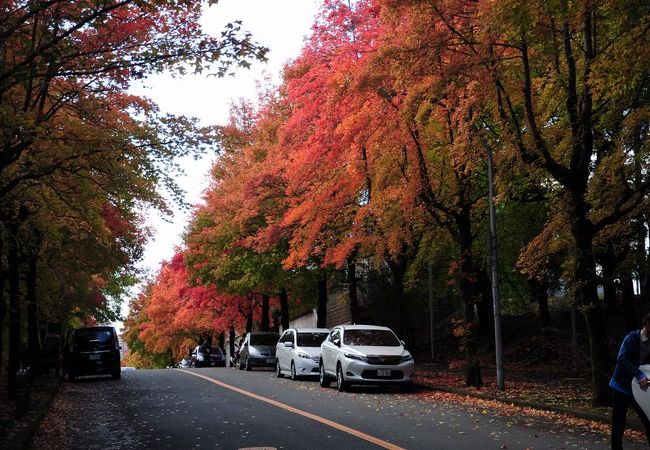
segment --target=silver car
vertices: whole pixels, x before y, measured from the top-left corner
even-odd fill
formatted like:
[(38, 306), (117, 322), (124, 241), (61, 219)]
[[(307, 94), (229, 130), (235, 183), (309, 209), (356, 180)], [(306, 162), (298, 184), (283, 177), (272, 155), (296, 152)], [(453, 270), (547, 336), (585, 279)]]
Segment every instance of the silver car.
[(327, 337), (329, 333), (329, 329), (324, 328), (302, 329), (289, 328), (283, 332), (276, 346), (276, 373), (277, 377), (282, 377), (286, 373), (290, 374), (291, 380), (296, 380), (300, 377), (305, 376), (318, 376), (319, 372), (319, 364), (321, 353), (321, 344)]
[(342, 325), (333, 328), (327, 338), (321, 346), (321, 359), (319, 367), (320, 385), (328, 388), (332, 379), (336, 379), (338, 391), (345, 391), (351, 384), (400, 384), (404, 391), (412, 388), (414, 373), (414, 359), (390, 328), (370, 325)]
[(255, 367), (274, 367), (276, 359), (275, 357), (276, 345), (280, 334), (271, 332), (248, 332), (240, 349), (239, 358), (239, 370), (245, 369), (248, 371)]

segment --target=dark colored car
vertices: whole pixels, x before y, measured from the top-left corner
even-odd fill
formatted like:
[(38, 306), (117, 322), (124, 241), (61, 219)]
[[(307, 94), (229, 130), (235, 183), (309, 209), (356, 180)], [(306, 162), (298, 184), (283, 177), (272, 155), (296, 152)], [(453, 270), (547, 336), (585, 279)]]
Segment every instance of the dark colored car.
[(210, 366), (215, 367), (226, 367), (226, 357), (224, 351), (219, 347), (210, 347), (209, 352)]
[(115, 327), (105, 326), (79, 328), (74, 330), (66, 348), (66, 363), (68, 376), (71, 381), (80, 376), (95, 375), (110, 375), (114, 379), (121, 379), (120, 347)]
[(280, 334), (271, 332), (248, 332), (240, 349), (239, 358), (239, 370), (250, 370), (254, 367), (275, 367), (275, 361), (276, 345)]

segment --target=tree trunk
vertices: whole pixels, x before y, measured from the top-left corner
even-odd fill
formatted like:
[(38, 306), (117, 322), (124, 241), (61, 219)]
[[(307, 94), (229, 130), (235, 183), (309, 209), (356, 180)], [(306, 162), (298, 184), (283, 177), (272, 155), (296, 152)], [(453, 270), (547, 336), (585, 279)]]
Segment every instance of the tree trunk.
[(318, 287), (317, 310), (317, 328), (327, 328), (327, 303), (328, 299), (327, 278), (327, 273), (325, 270), (321, 270), (320, 276), (318, 280)]
[(347, 278), (349, 293), (349, 301), (351, 321), (353, 324), (360, 323), (359, 311), (358, 292), (358, 286), (356, 272), (356, 258), (350, 258), (347, 263)]
[(404, 289), (404, 279), (406, 271), (406, 257), (402, 255), (398, 261), (389, 261), (388, 264), (390, 268), (390, 276), (392, 291), (393, 309), (394, 313), (393, 316), (394, 324), (393, 326), (400, 338), (404, 338), (405, 327), (404, 310), (405, 312), (406, 295)]
[[(234, 326), (231, 324), (229, 328), (229, 354), (231, 358), (232, 358), (235, 353), (235, 340), (236, 338)], [(228, 365), (230, 366), (230, 361), (228, 361)]]
[(29, 257), (26, 278), (27, 310), (27, 334), (28, 356), (28, 363), (31, 368), (33, 377), (41, 370), (38, 366), (40, 351), (38, 323), (38, 310), (36, 284), (37, 278), (37, 257), (33, 255)]
[(269, 332), (269, 303), (270, 299), (269, 295), (265, 294), (261, 294), (262, 299), (261, 312), (261, 330), (265, 332)]
[[(3, 360), (4, 361), (3, 357), (4, 341), (4, 328), (5, 318), (7, 310), (5, 294), (5, 268), (3, 263), (4, 251), (4, 236), (0, 235), (0, 366)], [(0, 380), (3, 376), (3, 372), (0, 368)]]
[(538, 306), (538, 314), (541, 327), (546, 327), (550, 325), (550, 314), (549, 305), (548, 290), (546, 282), (537, 280), (529, 280), (528, 283), (533, 297)]
[(469, 212), (466, 214), (460, 215), (457, 220), (458, 230), (458, 240), (460, 249), (459, 280), (460, 291), (464, 306), (464, 324), (465, 328), (463, 336), (463, 344), (465, 356), (466, 372), (465, 385), (478, 387), (482, 386), (482, 378), (478, 355), (477, 344), (475, 335), (476, 331), (474, 312), (474, 307), (476, 298), (477, 280), (477, 274), (473, 264), (471, 222), (469, 216)]
[[(478, 332), (480, 336), (485, 337), (493, 336), (494, 332), (494, 309), (493, 296), (490, 278), (485, 270), (481, 269), (479, 273), (480, 300), (477, 305), (477, 309), (479, 321), (479, 327)], [(494, 344), (491, 339), (491, 344)]]
[(620, 274), (621, 286), (621, 290), (622, 306), (624, 318), (625, 328), (628, 332), (633, 330), (639, 328), (639, 320), (637, 319), (635, 303), (634, 289), (632, 275), (628, 272)]
[(16, 233), (12, 233), (9, 241), (8, 260), (9, 294), (9, 339), (7, 372), (8, 388), (8, 394), (10, 398), (14, 398), (17, 378), (17, 372), (20, 366), (21, 343), (21, 316), (20, 293), (20, 265)]
[(650, 300), (648, 290), (649, 275), (648, 266), (649, 263), (648, 252), (646, 241), (648, 237), (648, 230), (646, 221), (642, 218), (639, 225), (640, 229), (638, 246), (639, 250), (639, 264), (638, 268), (639, 272), (640, 292), (639, 292), (641, 303)]
[(279, 291), (280, 308), (281, 316), (281, 321), (282, 329), (285, 330), (289, 328), (289, 317), (288, 298), (286, 289), (282, 286)]
[(253, 315), (252, 306), (251, 308), (247, 314), (246, 315), (246, 324), (245, 329), (247, 333), (252, 331), (253, 325)]
[(616, 299), (616, 285), (615, 281), (616, 275), (616, 262), (614, 254), (608, 246), (607, 250), (601, 254), (599, 260), (602, 270), (602, 281), (605, 309), (608, 314), (614, 314), (618, 312), (619, 308)]
[(571, 232), (575, 245), (575, 254), (573, 266), (574, 298), (574, 304), (580, 307), (585, 317), (589, 341), (592, 377), (592, 401), (595, 406), (606, 405), (609, 399), (608, 376), (610, 372), (610, 365), (605, 323), (597, 293), (597, 280), (593, 247), (593, 227), (584, 214), (588, 209), (584, 203), (582, 194), (573, 192), (569, 199), (569, 216), (571, 220)]

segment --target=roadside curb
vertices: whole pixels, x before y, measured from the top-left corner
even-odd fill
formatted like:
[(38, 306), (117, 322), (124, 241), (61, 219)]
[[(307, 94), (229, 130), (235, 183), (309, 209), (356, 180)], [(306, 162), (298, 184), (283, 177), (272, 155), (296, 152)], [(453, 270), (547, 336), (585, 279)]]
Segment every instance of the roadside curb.
[(5, 441), (8, 449), (23, 450), (28, 449), (33, 436), (41, 422), (50, 409), (53, 400), (60, 388), (62, 381), (60, 377), (52, 381), (51, 385), (45, 385), (44, 390), (45, 394), (42, 398), (30, 405), (28, 412), (30, 416), (26, 426)]
[[(497, 401), (504, 404), (509, 404), (521, 407), (553, 412), (563, 414), (581, 419), (599, 422), (606, 424), (611, 424), (611, 416), (603, 414), (596, 414), (574, 409), (516, 399), (509, 399), (490, 394), (474, 392), (457, 388), (416, 383), (416, 387), (423, 390), (438, 391), (487, 400)], [(627, 423), (627, 427), (639, 431), (644, 431), (644, 428), (637, 416), (628, 417)]]

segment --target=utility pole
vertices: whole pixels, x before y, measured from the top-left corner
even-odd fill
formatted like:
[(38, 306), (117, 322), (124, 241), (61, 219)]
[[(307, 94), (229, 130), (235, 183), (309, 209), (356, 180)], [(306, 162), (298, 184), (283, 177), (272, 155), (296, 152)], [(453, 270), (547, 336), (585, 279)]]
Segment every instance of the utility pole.
[(501, 326), (501, 318), (498, 283), (497, 249), (496, 232), (496, 216), (494, 202), (494, 176), (492, 150), (490, 146), (486, 144), (488, 167), (488, 185), (490, 220), (490, 236), (489, 234), (492, 279), (492, 288), (494, 312), (495, 349), (496, 359), (496, 371), (497, 385), (499, 390), (505, 390), (505, 383), (503, 369), (503, 356)]

